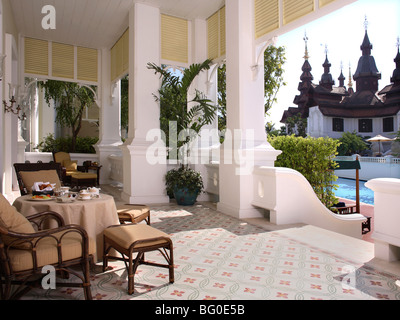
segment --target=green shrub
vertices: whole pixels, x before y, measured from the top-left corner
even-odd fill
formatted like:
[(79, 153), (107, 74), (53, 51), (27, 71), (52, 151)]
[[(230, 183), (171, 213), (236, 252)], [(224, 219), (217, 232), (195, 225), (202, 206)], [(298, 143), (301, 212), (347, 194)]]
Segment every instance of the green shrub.
[[(54, 138), (54, 134), (48, 134), (35, 148), (42, 152), (61, 152), (61, 151), (70, 153), (72, 149), (72, 137), (66, 137)], [(78, 137), (76, 141), (77, 142), (75, 151), (73, 152), (80, 153), (90, 153), (92, 154), (96, 152), (93, 146), (98, 142), (98, 137)]]
[(275, 164), (278, 167), (285, 167), (293, 169), (301, 173), (309, 182), (313, 188), (316, 194), (323, 204), (329, 208), (338, 201), (333, 193), (337, 186), (333, 183), (338, 179), (334, 174), (334, 169), (336, 164), (333, 160), (337, 154), (337, 149), (339, 145), (339, 141), (331, 138), (313, 138), (309, 137), (305, 138), (292, 136), (283, 136), (269, 137), (268, 140), (275, 149), (283, 151), (281, 155), (279, 155)]
[(362, 136), (359, 135), (355, 132), (344, 132), (339, 140), (341, 144), (338, 148), (338, 152), (340, 156), (350, 156), (354, 154), (359, 154), (368, 149), (368, 144), (364, 141)]

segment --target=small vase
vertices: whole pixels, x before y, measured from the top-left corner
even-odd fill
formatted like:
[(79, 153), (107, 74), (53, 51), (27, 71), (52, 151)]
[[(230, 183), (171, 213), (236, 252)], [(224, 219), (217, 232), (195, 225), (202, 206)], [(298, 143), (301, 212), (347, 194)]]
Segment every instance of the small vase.
[(188, 191), (188, 189), (186, 188), (175, 188), (173, 192), (174, 193), (174, 197), (179, 205), (188, 206), (193, 205), (196, 201), (198, 195), (198, 191), (192, 192), (194, 191)]

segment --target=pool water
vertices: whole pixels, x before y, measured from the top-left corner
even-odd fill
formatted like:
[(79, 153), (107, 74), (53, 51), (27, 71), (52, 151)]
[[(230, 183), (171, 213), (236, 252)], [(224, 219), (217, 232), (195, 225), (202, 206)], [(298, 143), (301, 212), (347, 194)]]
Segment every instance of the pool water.
[[(335, 183), (339, 187), (335, 192), (336, 197), (343, 198), (356, 201), (356, 180), (343, 178), (339, 178)], [(373, 205), (374, 203), (374, 192), (370, 189), (365, 186), (365, 181), (359, 181), (360, 197), (360, 202)]]

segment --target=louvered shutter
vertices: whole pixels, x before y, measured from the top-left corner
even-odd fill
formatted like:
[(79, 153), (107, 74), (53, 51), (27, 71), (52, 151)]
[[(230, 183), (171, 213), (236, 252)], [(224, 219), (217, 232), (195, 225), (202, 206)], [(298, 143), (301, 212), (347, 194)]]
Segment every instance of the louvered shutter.
[(255, 0), (255, 33), (256, 39), (270, 32), (279, 28), (279, 0)]
[(25, 73), (31, 74), (44, 75), (49, 76), (48, 53), (49, 43), (46, 41), (35, 39), (29, 38), (25, 38)]
[(314, 0), (283, 0), (283, 24), (287, 24), (312, 12), (313, 12), (314, 8)]
[(72, 45), (68, 45), (57, 43), (52, 43), (52, 77), (59, 77), (63, 78), (74, 79), (74, 48)]
[(83, 47), (77, 47), (77, 79), (80, 80), (98, 82), (98, 53), (96, 49), (85, 48)]
[(184, 63), (188, 63), (189, 58), (188, 53), (188, 24), (187, 20), (166, 15), (161, 15), (161, 57), (165, 60), (179, 62)]

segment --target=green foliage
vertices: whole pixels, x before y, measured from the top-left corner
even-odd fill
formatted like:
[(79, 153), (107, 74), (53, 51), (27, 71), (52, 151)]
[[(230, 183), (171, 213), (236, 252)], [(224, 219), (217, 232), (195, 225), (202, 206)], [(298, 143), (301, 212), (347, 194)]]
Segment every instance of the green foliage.
[(278, 156), (277, 160), (274, 164), (278, 167), (285, 167), (293, 169), (301, 173), (306, 178), (313, 188), (316, 194), (322, 203), (329, 208), (337, 202), (334, 192), (338, 187), (333, 183), (338, 179), (334, 174), (334, 169), (337, 165), (333, 160), (337, 154), (337, 148), (339, 144), (337, 140), (330, 138), (310, 138), (296, 137), (292, 135), (290, 136), (284, 136), (268, 137), (270, 144), (277, 150), (281, 150), (282, 154)]
[(283, 47), (268, 46), (264, 53), (264, 76), (265, 98), (265, 113), (268, 114), (273, 104), (277, 101), (276, 97), (280, 87), (287, 85), (283, 77), (284, 71), (283, 67), (286, 61), (285, 52), (285, 48)]
[[(197, 136), (204, 125), (211, 124), (214, 119), (216, 111), (216, 107), (212, 103), (201, 91), (195, 89), (189, 100), (189, 90), (194, 80), (202, 71), (209, 70), (212, 60), (206, 60), (202, 63), (198, 64), (193, 64), (184, 70), (182, 76), (176, 74), (170, 71), (149, 62), (147, 68), (154, 70), (156, 74), (158, 73), (162, 79), (161, 87), (158, 92), (158, 96), (154, 95), (155, 99), (160, 103), (160, 124), (161, 130), (165, 133), (166, 145), (171, 149), (169, 154), (176, 155), (180, 152), (184, 156), (188, 156), (190, 150), (189, 146), (191, 141)], [(170, 136), (169, 132), (171, 124), (177, 135), (172, 134), (174, 140), (170, 142)], [(184, 138), (178, 139), (178, 135), (183, 135)]]
[(121, 79), (121, 127), (127, 131), (128, 131), (129, 121), (129, 76), (124, 77), (126, 78)]
[(167, 193), (171, 198), (176, 187), (178, 189), (187, 187), (189, 191), (194, 192), (198, 192), (199, 195), (204, 189), (203, 181), (200, 173), (188, 167), (180, 166), (179, 168), (168, 171), (166, 175), (166, 185)]
[(60, 126), (64, 126), (72, 129), (72, 135), (71, 144), (72, 152), (76, 152), (77, 142), (77, 138), (82, 126), (82, 120), (85, 109), (91, 106), (94, 102), (95, 97), (94, 93), (91, 89), (96, 90), (93, 85), (90, 90), (88, 87), (82, 86), (76, 83), (52, 80), (48, 80), (45, 82), (39, 82), (40, 87), (44, 89), (46, 102), (50, 106), (51, 100), (54, 100), (54, 107), (56, 110), (56, 121)]
[(363, 140), (363, 138), (354, 131), (355, 132), (349, 133), (351, 132), (344, 132), (339, 140), (340, 144), (338, 148), (338, 154), (341, 156), (349, 156), (355, 154), (359, 154), (368, 149), (369, 148), (367, 143)]
[(93, 146), (98, 142), (98, 138), (92, 137), (77, 137), (77, 145), (75, 151), (71, 151), (72, 149), (72, 137), (61, 137), (56, 139), (53, 134), (48, 134), (35, 148), (42, 152), (59, 152), (61, 151), (69, 153), (71, 152), (84, 153), (89, 153), (94, 154), (96, 152)]

